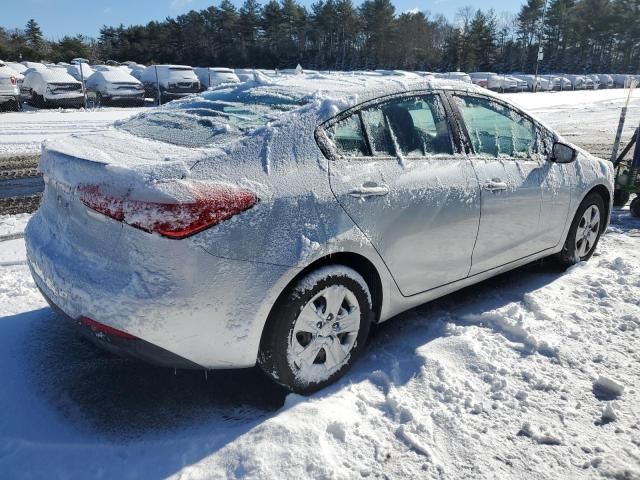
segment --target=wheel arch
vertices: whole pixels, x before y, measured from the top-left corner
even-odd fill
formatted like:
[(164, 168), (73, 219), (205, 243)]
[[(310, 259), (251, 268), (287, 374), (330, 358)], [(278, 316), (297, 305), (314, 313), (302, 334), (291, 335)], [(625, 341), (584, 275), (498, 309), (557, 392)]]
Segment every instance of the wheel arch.
[(605, 218), (607, 221), (602, 222), (601, 232), (604, 232), (608, 226), (609, 222), (608, 219), (610, 218), (611, 210), (612, 204), (611, 206), (612, 195), (609, 189), (605, 185), (601, 184), (597, 184), (587, 191), (583, 196), (578, 206), (584, 201), (584, 199), (588, 196), (593, 193), (600, 195), (603, 199), (605, 208)]
[(381, 314), (383, 299), (383, 289), (382, 280), (378, 271), (374, 264), (364, 256), (360, 254), (352, 252), (336, 252), (317, 259), (298, 272), (284, 287), (271, 307), (261, 334), (260, 347), (262, 347), (263, 340), (274, 319), (274, 315), (281, 304), (286, 298), (290, 289), (294, 285), (309, 273), (321, 267), (329, 265), (341, 265), (352, 268), (362, 276), (366, 282), (372, 298), (374, 315), (374, 323), (378, 322)]

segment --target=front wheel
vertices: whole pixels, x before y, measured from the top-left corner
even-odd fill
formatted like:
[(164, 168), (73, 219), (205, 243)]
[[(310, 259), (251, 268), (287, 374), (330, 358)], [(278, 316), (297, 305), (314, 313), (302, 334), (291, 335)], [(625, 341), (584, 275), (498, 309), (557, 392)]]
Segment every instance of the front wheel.
[(605, 219), (605, 209), (604, 202), (601, 196), (596, 193), (591, 193), (582, 202), (571, 225), (563, 250), (558, 254), (558, 258), (562, 264), (569, 266), (582, 261), (586, 261), (590, 259), (594, 252), (601, 236)]
[(336, 265), (323, 267), (307, 275), (294, 285), (275, 307), (262, 339), (258, 362), (263, 371), (277, 383), (291, 391), (302, 394), (310, 394), (334, 382), (346, 372), (364, 348), (374, 314), (369, 290), (366, 281), (354, 270), (345, 266)]

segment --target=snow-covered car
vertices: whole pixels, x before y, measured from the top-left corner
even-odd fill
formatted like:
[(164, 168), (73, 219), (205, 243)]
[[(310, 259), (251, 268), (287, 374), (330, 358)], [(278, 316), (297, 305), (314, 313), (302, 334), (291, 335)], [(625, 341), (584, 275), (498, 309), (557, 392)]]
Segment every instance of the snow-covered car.
[(147, 97), (154, 98), (157, 102), (159, 97), (160, 103), (164, 103), (196, 93), (200, 92), (200, 82), (192, 67), (180, 65), (154, 65), (146, 68), (141, 75), (140, 80), (144, 85)]
[(20, 91), (18, 83), (18, 73), (4, 64), (4, 62), (0, 61), (0, 111), (5, 110), (18, 111), (20, 108)]
[(228, 68), (214, 67), (216, 68), (202, 67), (198, 67), (193, 69), (200, 82), (201, 90), (204, 90), (224, 84), (231, 83), (239, 83), (240, 80), (233, 70)]
[(82, 82), (84, 80), (85, 85), (87, 81), (94, 73), (94, 70), (86, 63), (79, 63), (77, 64), (72, 64), (66, 67), (66, 71), (74, 78), (78, 81)]
[(535, 75), (525, 74), (512, 74), (513, 77), (527, 83), (527, 89), (530, 91), (544, 91), (549, 90), (550, 82), (541, 76), (536, 77)]
[(91, 339), (111, 351), (169, 367), (215, 369), (259, 366), (276, 382), (295, 392), (310, 393), (340, 378), (364, 349), (371, 325), (388, 320), (402, 311), (549, 255), (566, 265), (590, 259), (608, 224), (613, 193), (612, 168), (605, 162), (570, 144), (539, 121), (486, 89), (451, 81), (398, 82), (388, 77), (295, 76), (210, 90), (140, 114), (103, 131), (52, 140), (45, 143), (40, 164), (46, 185), (41, 206), (30, 220), (25, 235), (28, 263), (36, 284), (53, 307)]
[(244, 82), (253, 79), (255, 70), (253, 69), (234, 69), (234, 72), (241, 82)]
[(598, 75), (600, 82), (600, 88), (614, 88), (615, 84), (612, 76), (607, 74), (600, 74)]
[(143, 106), (145, 101), (145, 91), (141, 82), (123, 70), (116, 69), (95, 72), (87, 81), (86, 85), (88, 92), (95, 94), (97, 105), (121, 104), (127, 104), (139, 106)]
[(587, 89), (587, 78), (582, 75), (571, 74), (567, 74), (566, 77), (570, 80), (572, 84), (572, 88), (575, 90), (582, 90)]
[(474, 84), (491, 90), (498, 91), (501, 89), (501, 81), (497, 77), (496, 73), (486, 72), (470, 72), (469, 76)]
[(618, 88), (629, 88), (634, 81), (635, 79), (633, 76), (624, 74), (616, 74), (612, 75), (614, 82), (615, 87)]
[(60, 68), (56, 69), (34, 70), (27, 74), (24, 81), (21, 94), (32, 105), (38, 107), (74, 107), (78, 108), (84, 106), (84, 96), (82, 84), (67, 73), (65, 68)]
[(48, 68), (42, 63), (38, 62), (22, 61), (23, 62), (19, 62), (28, 69), (46, 70)]
[(551, 90), (562, 90), (562, 81), (560, 76), (550, 74), (546, 74), (544, 75), (539, 75), (548, 82), (548, 89)]

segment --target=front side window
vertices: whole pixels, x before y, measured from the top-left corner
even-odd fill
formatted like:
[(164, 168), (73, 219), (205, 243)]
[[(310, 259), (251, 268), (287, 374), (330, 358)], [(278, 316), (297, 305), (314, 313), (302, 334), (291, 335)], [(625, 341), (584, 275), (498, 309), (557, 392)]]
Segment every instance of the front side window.
[(496, 157), (506, 156), (504, 157), (527, 158), (538, 152), (536, 129), (534, 123), (515, 111), (489, 99), (476, 97), (456, 96), (455, 99), (464, 119), (475, 153), (481, 155)]

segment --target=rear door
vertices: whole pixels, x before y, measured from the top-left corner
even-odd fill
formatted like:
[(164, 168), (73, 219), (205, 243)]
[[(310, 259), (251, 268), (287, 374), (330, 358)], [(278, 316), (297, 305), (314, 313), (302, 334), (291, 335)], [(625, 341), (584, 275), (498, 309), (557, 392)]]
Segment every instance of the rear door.
[[(453, 102), (463, 120), (471, 149), (470, 158), (477, 175), (481, 190), (481, 220), (476, 244), (473, 254), (471, 274), (476, 274), (520, 259), (550, 247), (545, 236), (545, 222), (541, 218), (543, 202), (543, 184), (548, 185), (550, 162), (546, 161), (540, 139), (538, 128), (535, 123), (509, 106), (489, 97), (466, 94), (453, 94)], [(554, 213), (545, 209), (547, 214)]]
[(403, 295), (410, 296), (467, 277), (471, 264), (471, 257), (480, 218), (479, 189), (471, 160), (457, 153), (457, 147), (442, 99), (435, 93), (389, 98), (348, 112), (327, 124), (321, 131), (326, 141), (325, 148), (330, 159), (330, 183), (337, 200), (372, 243), (385, 262)]

